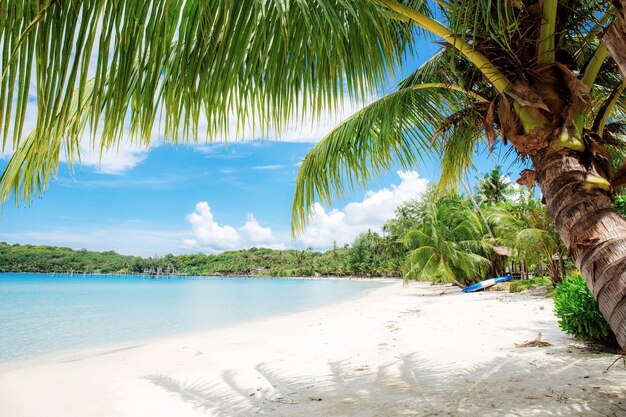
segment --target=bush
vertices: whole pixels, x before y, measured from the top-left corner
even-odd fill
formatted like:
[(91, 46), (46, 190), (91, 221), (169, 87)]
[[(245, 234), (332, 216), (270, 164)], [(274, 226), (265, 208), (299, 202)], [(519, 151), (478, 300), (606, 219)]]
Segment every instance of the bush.
[(543, 286), (548, 286), (552, 285), (552, 281), (546, 277), (536, 277), (531, 279), (525, 280), (520, 280), (512, 281), (509, 287), (510, 292), (514, 293), (523, 291), (531, 288)]
[(616, 345), (616, 339), (607, 322), (600, 312), (597, 302), (593, 297), (580, 273), (576, 273), (569, 276), (555, 288), (555, 313), (559, 320), (559, 324), (560, 328), (577, 339), (598, 342), (609, 345)]

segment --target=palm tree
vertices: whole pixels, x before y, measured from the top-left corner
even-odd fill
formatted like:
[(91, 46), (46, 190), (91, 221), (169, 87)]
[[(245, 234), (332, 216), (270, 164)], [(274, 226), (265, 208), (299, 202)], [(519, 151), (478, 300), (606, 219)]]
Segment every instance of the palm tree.
[(449, 45), (399, 83), (396, 90), (369, 105), (342, 123), (324, 138), (307, 156), (299, 172), (294, 203), (293, 227), (298, 231), (308, 218), (311, 204), (318, 199), (327, 202), (354, 184), (361, 185), (394, 164), (412, 166), (434, 148), (441, 162), (441, 187), (445, 189), (455, 184), (472, 165), (472, 158), (478, 146), (504, 146), (532, 164), (532, 169), (523, 170), (519, 183), (531, 187), (538, 183), (550, 213), (573, 261), (580, 270), (622, 346), (626, 347), (626, 221), (613, 210), (611, 203), (614, 188), (623, 185), (626, 170), (611, 171), (612, 156), (624, 145), (626, 67), (622, 66), (626, 52), (611, 33), (625, 30), (624, 2), (580, 1), (493, 1), (473, 0), (450, 2), (437, 0), (441, 24), (406, 4), (383, 1), (390, 8), (417, 26), (425, 28), (446, 41)]
[(452, 283), (460, 287), (478, 280), (483, 275), (480, 270), (485, 270), (490, 264), (489, 260), (482, 255), (489, 251), (489, 245), (481, 241), (484, 235), (482, 225), (477, 214), (473, 212), (465, 200), (455, 196), (438, 197), (432, 193), (426, 195), (421, 205), (420, 221), (416, 227), (406, 233), (404, 240), (405, 244), (411, 251), (408, 255), (406, 262), (404, 276), (405, 282), (410, 279), (431, 281), (435, 283)]
[(512, 186), (501, 172), (501, 166), (496, 166), (496, 167), (477, 181), (476, 186), (478, 199), (480, 203), (493, 204), (504, 202), (512, 194)]
[(513, 255), (526, 266), (531, 262), (542, 263), (548, 267), (554, 284), (561, 282), (563, 278), (563, 259), (566, 255), (566, 250), (553, 222), (543, 205), (537, 200), (512, 204), (506, 203), (488, 208), (487, 217), (495, 226), (497, 237), (495, 241), (499, 244), (513, 249)]
[[(626, 57), (626, 2), (593, 0), (461, 0), (310, 0), (237, 1), (156, 0), (148, 1), (62, 0), (43, 2), (0, 0), (0, 68), (0, 129), (3, 145), (16, 149), (0, 181), (0, 196), (30, 199), (44, 188), (57, 168), (61, 154), (74, 161), (85, 136), (101, 149), (114, 148), (124, 136), (146, 145), (162, 120), (164, 139), (179, 142), (197, 138), (201, 124), (209, 139), (233, 130), (241, 134), (251, 125), (262, 132), (278, 129), (306, 107), (318, 116), (322, 107), (335, 107), (346, 95), (359, 100), (380, 92), (390, 72), (413, 50), (413, 38), (427, 33), (442, 39), (447, 46), (398, 85), (397, 89), (346, 120), (310, 152), (300, 169), (294, 203), (293, 230), (302, 228), (316, 198), (326, 202), (352, 186), (361, 186), (397, 161), (408, 168), (435, 149), (442, 159), (442, 187), (451, 186), (470, 165), (478, 141), (492, 145), (498, 140), (532, 163), (533, 169), (522, 172), (522, 182), (531, 186), (537, 180), (560, 233), (623, 348), (626, 344), (626, 221), (611, 209), (612, 188), (621, 185), (622, 171), (613, 175), (606, 162), (609, 149), (622, 143)], [(30, 102), (38, 107), (34, 131), (21, 139)], [(237, 113), (237, 125), (228, 130), (232, 113)]]

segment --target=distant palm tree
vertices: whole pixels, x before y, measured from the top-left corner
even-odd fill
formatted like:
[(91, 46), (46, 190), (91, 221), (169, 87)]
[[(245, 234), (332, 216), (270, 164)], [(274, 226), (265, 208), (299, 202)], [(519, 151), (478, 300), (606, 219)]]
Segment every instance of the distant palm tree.
[(479, 203), (494, 204), (506, 201), (509, 196), (511, 195), (513, 190), (507, 175), (501, 174), (501, 166), (496, 166), (493, 170), (478, 180), (476, 184), (476, 195), (478, 198)]
[[(531, 186), (537, 181), (561, 235), (622, 346), (626, 348), (626, 222), (611, 206), (613, 189), (626, 181), (626, 170), (613, 174), (608, 163), (611, 148), (623, 146), (626, 74), (626, 2), (622, 0), (460, 0), (248, 0), (56, 1), (0, 0), (0, 129), (3, 145), (16, 149), (0, 181), (0, 196), (29, 199), (44, 189), (62, 157), (74, 161), (86, 133), (102, 149), (114, 148), (125, 136), (147, 145), (161, 120), (164, 139), (179, 143), (198, 137), (201, 124), (208, 139), (253, 125), (262, 132), (284, 126), (290, 118), (309, 109), (315, 117), (325, 107), (333, 109), (346, 97), (363, 100), (379, 94), (390, 72), (414, 51), (414, 36), (432, 34), (445, 44), (440, 52), (401, 82), (396, 90), (372, 103), (341, 124), (310, 152), (300, 169), (294, 202), (293, 230), (301, 230), (316, 199), (326, 201), (352, 187), (362, 185), (397, 162), (408, 168), (434, 150), (442, 160), (442, 187), (451, 186), (472, 163), (472, 156), (480, 140), (491, 146), (499, 139), (534, 167), (523, 172), (522, 182)], [(26, 117), (34, 112), (29, 106), (36, 106), (37, 119), (33, 133), (21, 138)], [(233, 113), (238, 117), (235, 126), (230, 127)]]
[(566, 249), (553, 221), (549, 216), (544, 206), (538, 200), (530, 200), (529, 202), (510, 205), (491, 206), (487, 210), (487, 217), (495, 226), (497, 236), (496, 243), (513, 249), (513, 256), (527, 265), (531, 262), (540, 262), (548, 267), (553, 283), (560, 283), (563, 277), (562, 259), (566, 256)]
[(404, 278), (405, 282), (412, 279), (437, 283), (452, 283), (462, 288), (466, 284), (477, 281), (491, 263), (484, 255), (491, 249), (482, 239), (484, 235), (482, 224), (477, 214), (472, 211), (465, 201), (456, 197), (447, 197), (438, 198), (433, 194), (425, 196), (425, 200), (421, 205), (421, 214), (419, 224), (407, 233), (404, 238), (405, 245), (410, 249), (405, 266)]

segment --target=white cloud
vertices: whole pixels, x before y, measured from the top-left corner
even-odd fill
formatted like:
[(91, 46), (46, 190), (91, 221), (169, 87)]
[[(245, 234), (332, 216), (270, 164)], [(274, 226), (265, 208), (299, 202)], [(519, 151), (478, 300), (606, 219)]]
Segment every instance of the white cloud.
[(192, 231), (177, 231), (157, 230), (142, 223), (112, 224), (77, 230), (70, 228), (55, 228), (47, 230), (0, 233), (0, 239), (8, 242), (68, 246), (76, 249), (85, 248), (92, 250), (114, 250), (121, 253), (145, 256), (162, 255), (168, 253), (206, 252), (211, 253), (256, 246), (277, 249), (292, 247), (304, 248), (310, 246), (321, 251), (330, 248), (335, 241), (340, 245), (351, 243), (358, 234), (369, 229), (378, 230), (389, 219), (394, 216), (395, 209), (404, 202), (417, 198), (426, 190), (428, 182), (413, 171), (405, 172), (399, 171), (399, 184), (366, 193), (361, 201), (349, 203), (341, 209), (326, 210), (318, 202), (313, 206), (314, 213), (302, 236), (296, 242), (289, 242), (288, 234), (277, 236), (271, 228), (263, 225), (250, 212), (242, 226), (220, 225), (215, 218), (208, 203), (203, 201), (196, 204), (194, 212), (186, 216)]
[(220, 226), (214, 219), (210, 207), (207, 202), (203, 201), (196, 204), (195, 211), (186, 217), (191, 225), (195, 238), (186, 240), (187, 244), (191, 243), (194, 239), (196, 246), (205, 247), (216, 250), (220, 250), (235, 249), (239, 247), (241, 239), (237, 231), (232, 226)]
[(254, 247), (252, 246), (279, 249), (287, 247), (312, 247), (319, 250), (329, 249), (335, 241), (339, 246), (351, 242), (361, 233), (370, 229), (378, 231), (384, 223), (395, 215), (396, 208), (405, 202), (417, 198), (427, 190), (428, 181), (419, 177), (416, 171), (397, 171), (401, 183), (375, 191), (368, 191), (362, 201), (348, 203), (343, 209), (326, 210), (320, 203), (314, 203), (312, 216), (303, 233), (295, 242), (283, 243), (289, 238), (279, 239), (270, 227), (262, 226), (252, 214), (248, 214), (245, 224), (238, 228), (228, 225), (220, 225), (215, 219), (207, 202), (196, 203), (195, 211), (186, 217), (192, 228), (193, 236), (184, 238), (180, 246), (188, 250), (211, 252)]
[[(74, 162), (76, 167), (88, 167), (93, 168), (96, 172), (104, 174), (121, 174), (133, 168), (141, 163), (148, 157), (149, 149), (140, 147), (127, 142), (123, 141), (117, 147), (104, 150), (100, 155), (100, 151), (89, 146), (80, 144), (80, 160), (76, 155)], [(8, 159), (13, 155), (14, 150), (7, 148), (4, 152), (0, 151), (0, 159)], [(63, 163), (67, 163), (68, 158), (64, 150), (62, 150), (58, 160)]]
[(299, 243), (318, 249), (327, 249), (335, 242), (339, 245), (350, 243), (361, 233), (370, 229), (378, 231), (385, 222), (394, 216), (396, 208), (405, 202), (417, 198), (427, 190), (428, 181), (420, 178), (416, 171), (397, 171), (400, 180), (400, 184), (376, 191), (368, 191), (362, 201), (349, 203), (342, 209), (327, 210), (319, 203), (314, 204), (311, 218), (307, 226), (298, 240)]
[[(116, 146), (103, 150), (102, 155), (97, 145), (93, 147), (91, 135), (86, 133), (82, 136), (79, 148), (79, 152), (76, 153), (74, 161), (77, 167), (80, 166), (93, 168), (97, 172), (104, 174), (118, 174), (130, 170), (142, 162), (147, 158), (149, 151), (147, 148), (133, 144), (127, 139), (123, 140)], [(33, 101), (28, 103), (27, 107), (23, 130), (22, 139), (36, 127), (37, 111), (36, 103)], [(0, 159), (7, 159), (13, 155), (15, 147), (13, 140), (13, 131), (11, 130), (8, 135), (9, 140), (4, 150), (0, 150)], [(67, 163), (67, 153), (62, 147), (59, 157), (60, 162)], [(101, 126), (95, 140), (95, 144), (99, 144), (99, 137), (103, 131)], [(160, 142), (157, 137), (152, 141), (153, 145), (158, 146)], [(78, 157), (80, 154), (80, 161)]]
[(270, 227), (262, 227), (255, 218), (253, 214), (249, 213), (247, 216), (247, 219), (245, 225), (239, 229), (247, 238), (250, 242), (257, 243), (267, 243), (275, 241), (272, 231)]
[[(321, 110), (320, 114), (315, 116), (307, 110), (301, 100), (295, 104), (292, 118), (285, 123), (279, 131), (272, 129), (267, 132), (263, 132), (250, 126), (241, 126), (240, 119), (235, 113), (228, 118), (228, 135), (218, 135), (214, 137), (207, 137), (208, 122), (204, 116), (200, 118), (198, 132), (198, 141), (200, 145), (196, 147), (199, 151), (210, 155), (215, 152), (211, 148), (212, 143), (247, 141), (263, 138), (270, 140), (277, 140), (281, 142), (296, 142), (315, 143), (319, 141), (337, 125), (371, 102), (374, 98), (369, 98), (364, 101), (359, 101), (348, 98), (344, 98), (335, 108), (325, 108)], [(249, 109), (248, 114), (255, 114), (254, 109)], [(204, 144), (205, 140), (209, 143)]]
[[(363, 102), (353, 100), (345, 97), (342, 102), (338, 104), (337, 109), (323, 109), (319, 116), (313, 116), (310, 111), (304, 111), (304, 117), (296, 116), (290, 121), (280, 133), (272, 132), (270, 137), (287, 142), (309, 142), (314, 143), (320, 140), (342, 121), (346, 119), (362, 108), (373, 100), (371, 98)], [(301, 102), (295, 114), (301, 113), (303, 105)]]
[(278, 169), (282, 167), (282, 165), (266, 165), (264, 166), (258, 166), (254, 167), (254, 169), (259, 170), (273, 170)]
[[(117, 147), (104, 150), (100, 155), (100, 151), (89, 146), (81, 145), (80, 156), (80, 165), (94, 168), (96, 172), (104, 174), (119, 174), (129, 170), (140, 164), (147, 158), (150, 149), (148, 149), (123, 141)], [(63, 153), (61, 157), (61, 162), (66, 162), (67, 157)]]
[(270, 227), (261, 226), (253, 214), (249, 213), (246, 220), (245, 224), (237, 229), (229, 225), (219, 225), (214, 218), (211, 208), (207, 202), (203, 201), (197, 203), (194, 212), (187, 216), (187, 219), (192, 226), (193, 238), (185, 238), (181, 245), (185, 249), (190, 250), (210, 252), (215, 252), (254, 247), (252, 246), (276, 249), (284, 249), (285, 245), (277, 241)]

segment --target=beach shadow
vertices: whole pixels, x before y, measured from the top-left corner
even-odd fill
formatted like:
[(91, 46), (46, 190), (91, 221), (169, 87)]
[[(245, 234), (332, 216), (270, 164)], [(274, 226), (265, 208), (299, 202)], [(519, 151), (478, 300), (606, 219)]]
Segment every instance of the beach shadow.
[[(451, 361), (445, 364), (435, 364), (416, 355), (398, 356), (396, 361), (372, 368), (366, 363), (360, 364), (347, 360), (326, 363), (322, 374), (298, 375), (271, 363), (260, 363), (255, 367), (256, 383), (240, 380), (235, 372), (225, 371), (220, 381), (181, 381), (166, 375), (147, 375), (144, 379), (208, 414), (227, 417), (260, 416), (354, 416), (365, 417), (388, 416), (531, 416), (547, 415), (567, 417), (574, 416), (604, 416), (617, 417), (626, 415), (626, 369), (614, 369), (609, 374), (603, 373), (605, 366), (583, 355), (561, 356), (548, 362), (538, 361), (532, 351), (520, 349), (519, 353), (494, 360), (487, 361), (468, 369)], [(546, 412), (546, 404), (550, 405), (550, 411)]]
[(144, 345), (142, 344), (135, 345), (123, 347), (110, 349), (102, 351), (96, 352), (88, 352), (80, 356), (76, 356), (68, 359), (60, 360), (59, 359), (59, 363), (66, 363), (79, 362), (87, 359), (114, 354), (120, 352), (136, 349)]

